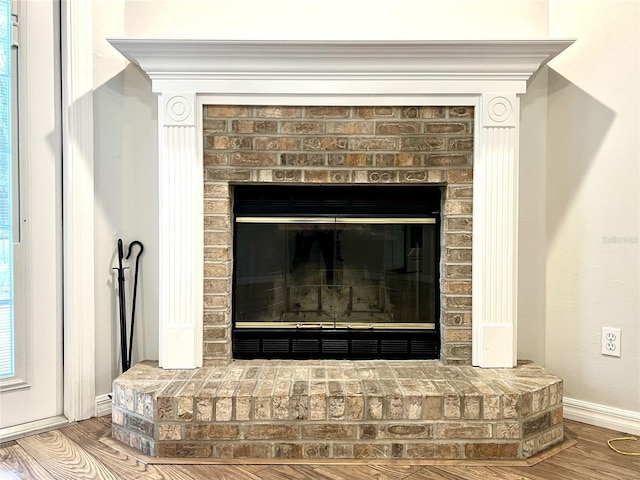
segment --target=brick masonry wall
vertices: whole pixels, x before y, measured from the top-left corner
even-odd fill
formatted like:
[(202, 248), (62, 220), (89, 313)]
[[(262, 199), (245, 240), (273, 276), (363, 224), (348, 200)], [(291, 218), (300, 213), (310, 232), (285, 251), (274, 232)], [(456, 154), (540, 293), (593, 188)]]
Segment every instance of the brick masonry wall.
[(471, 364), (471, 262), (473, 107), (393, 107), (205, 106), (203, 132), (204, 160), (204, 351), (204, 366), (227, 364), (231, 357), (231, 315), (232, 229), (231, 207), (232, 185), (242, 183), (309, 184), (407, 184), (423, 183), (444, 186), (441, 262), (441, 359), (447, 364)]

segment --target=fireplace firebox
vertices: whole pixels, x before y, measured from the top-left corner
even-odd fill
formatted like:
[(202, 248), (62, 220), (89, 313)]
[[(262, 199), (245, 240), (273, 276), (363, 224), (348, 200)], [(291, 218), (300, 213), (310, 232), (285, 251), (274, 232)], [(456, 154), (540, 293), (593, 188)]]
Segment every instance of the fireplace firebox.
[(439, 278), (441, 186), (315, 186), (239, 185), (234, 188), (234, 217), (233, 356), (238, 358), (366, 359), (439, 358)]

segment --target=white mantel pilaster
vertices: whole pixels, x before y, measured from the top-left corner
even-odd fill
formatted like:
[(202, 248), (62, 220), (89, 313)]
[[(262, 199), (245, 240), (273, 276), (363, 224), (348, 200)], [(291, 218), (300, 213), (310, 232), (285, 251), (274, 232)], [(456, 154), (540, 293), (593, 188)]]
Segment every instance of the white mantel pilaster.
[(408, 105), (474, 106), (477, 111), (474, 154), (473, 243), (473, 365), (484, 367), (513, 367), (516, 360), (517, 294), (517, 245), (519, 94), (525, 93), (527, 81), (544, 63), (574, 42), (568, 40), (469, 41), (241, 41), (133, 39), (109, 40), (128, 59), (142, 68), (152, 80), (152, 90), (159, 94), (160, 292), (160, 364), (165, 368), (193, 368), (202, 365), (203, 240), (202, 131), (197, 110), (204, 103), (247, 105)]
[(159, 97), (158, 111), (159, 115), (159, 209), (161, 213), (159, 224), (159, 274), (160, 366), (164, 368), (194, 368), (202, 365), (203, 263), (202, 253), (203, 237), (203, 168), (202, 155), (198, 154), (198, 137), (200, 133), (196, 123), (196, 98), (194, 93), (163, 92)]
[(517, 361), (516, 322), (517, 314), (518, 176), (519, 99), (513, 94), (482, 94), (481, 107), (476, 117), (476, 140), (474, 152), (472, 298), (473, 338), (473, 364), (485, 367), (514, 367)]

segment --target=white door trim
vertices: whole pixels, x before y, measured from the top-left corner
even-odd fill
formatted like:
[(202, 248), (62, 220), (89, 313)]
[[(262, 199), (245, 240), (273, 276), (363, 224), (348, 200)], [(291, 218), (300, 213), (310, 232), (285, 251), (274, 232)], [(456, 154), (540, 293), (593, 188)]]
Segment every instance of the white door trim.
[(94, 202), (93, 127), (93, 65), (92, 2), (64, 0), (62, 4), (62, 90), (63, 160), (63, 268), (64, 308), (63, 312), (64, 332), (64, 412), (69, 421), (77, 421), (95, 416), (95, 332), (94, 269)]

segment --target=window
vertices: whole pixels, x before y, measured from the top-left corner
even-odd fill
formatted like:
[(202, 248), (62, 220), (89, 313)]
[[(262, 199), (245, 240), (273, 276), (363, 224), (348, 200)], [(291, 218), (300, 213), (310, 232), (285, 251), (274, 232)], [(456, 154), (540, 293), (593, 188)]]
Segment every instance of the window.
[(17, 114), (15, 99), (17, 95), (12, 85), (16, 82), (13, 74), (17, 55), (12, 46), (11, 35), (13, 25), (10, 0), (0, 0), (0, 141), (0, 378), (15, 376), (13, 304), (13, 247), (14, 237), (13, 220), (14, 172), (14, 154), (17, 150), (11, 147), (16, 137), (12, 133), (12, 125)]

